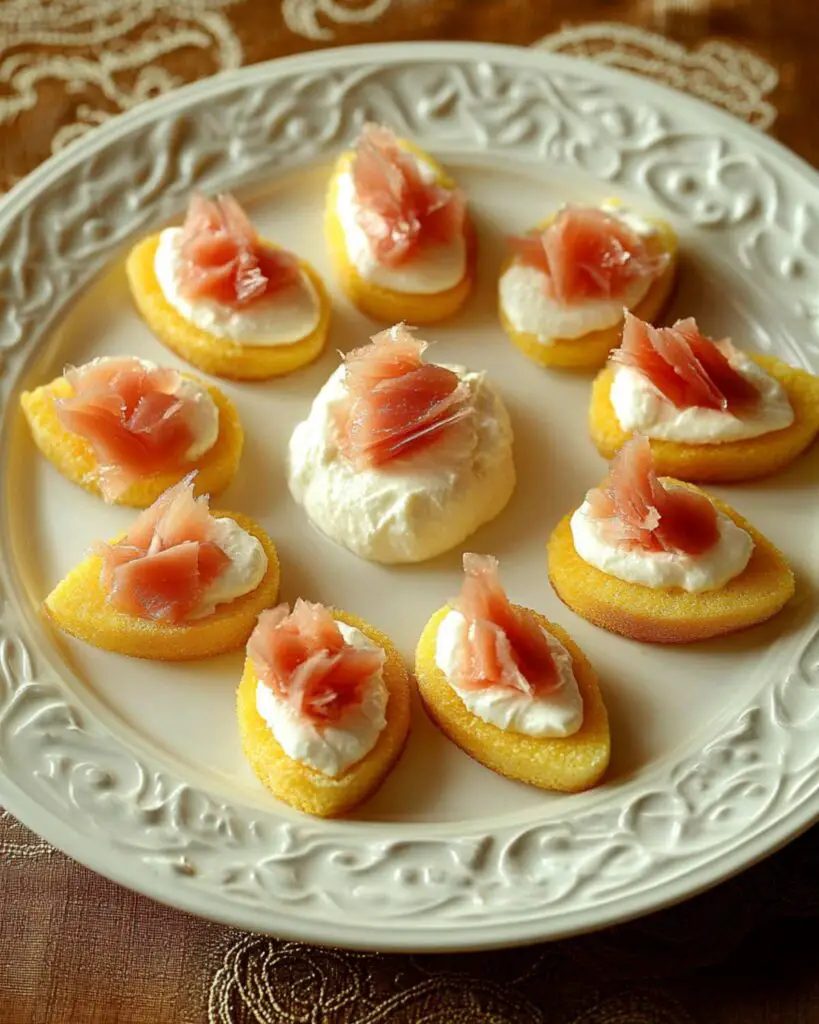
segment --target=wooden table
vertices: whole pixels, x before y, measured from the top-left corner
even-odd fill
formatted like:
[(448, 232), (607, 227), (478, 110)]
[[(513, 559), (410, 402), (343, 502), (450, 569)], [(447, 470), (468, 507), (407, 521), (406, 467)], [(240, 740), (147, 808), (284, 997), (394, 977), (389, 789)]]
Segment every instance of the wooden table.
[[(818, 940), (814, 919), (819, 911), (819, 832), (809, 833), (762, 865), (697, 899), (641, 922), (580, 939), (500, 953), (418, 957), (345, 954), (249, 935), (187, 916), (124, 890), (75, 864), (0, 811), (0, 1024), (415, 1024), (424, 1020), (438, 1024), (684, 1024), (765, 1024), (819, 1021)], [(63, 0), (6, 0), (0, 12), (0, 188), (10, 186), (52, 152), (111, 115), (175, 86), (224, 69), (306, 49), (357, 42), (414, 39), (471, 39), (548, 47), (639, 70), (704, 96), (776, 135), (804, 158), (819, 166), (819, 21), (815, 0), (414, 0), (154, 0)]]

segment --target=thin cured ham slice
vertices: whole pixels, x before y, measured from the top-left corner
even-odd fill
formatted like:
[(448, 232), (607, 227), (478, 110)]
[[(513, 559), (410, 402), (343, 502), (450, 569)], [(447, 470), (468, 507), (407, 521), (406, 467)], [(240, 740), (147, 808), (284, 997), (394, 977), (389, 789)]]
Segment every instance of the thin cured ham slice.
[(301, 279), (297, 258), (285, 250), (268, 246), (260, 239), (251, 222), (235, 198), (228, 194), (210, 200), (196, 193), (191, 198), (179, 242), (181, 258), (178, 281), (180, 293), (191, 301), (206, 298), (234, 308), (244, 308), (261, 298), (271, 296), (297, 283)]
[(262, 613), (248, 643), (247, 651), (260, 681), (302, 718), (319, 727), (337, 722), (347, 711), (362, 701), (367, 684), (383, 665), (386, 653), (380, 648), (359, 648), (347, 643), (330, 611), (324, 606), (297, 599), (292, 611), (284, 604)]
[(102, 558), (101, 581), (112, 607), (119, 611), (142, 618), (177, 624), (196, 614), (206, 590), (230, 564), (230, 559), (212, 538), (214, 519), (210, 516), (207, 497), (194, 498), (192, 473), (182, 481), (162, 494), (154, 504), (140, 514), (124, 537), (114, 544), (98, 542), (92, 550)]
[(465, 577), (460, 595), (451, 605), (463, 615), (469, 626), (465, 647), (460, 653), (457, 685), (463, 689), (472, 690), (501, 686), (519, 690), (531, 696), (547, 693), (558, 683), (558, 671), (546, 637), (532, 614), (511, 604), (499, 581), (497, 560), (493, 557), (467, 553), (463, 557)]
[(71, 398), (57, 399), (55, 403), (59, 419), (66, 429), (85, 438), (90, 443), (99, 466), (98, 478), (103, 497), (109, 501), (115, 500), (136, 480), (142, 477), (175, 470), (190, 463), (185, 454), (207, 425), (202, 418), (208, 415), (207, 407), (190, 396), (177, 394), (182, 378), (176, 370), (147, 366), (136, 358), (123, 357), (94, 361), (78, 368), (68, 367), (64, 373), (73, 391)]
[(385, 266), (396, 266), (412, 259), (426, 246), (448, 244), (463, 232), (465, 215), (465, 199), (459, 190), (446, 188), (433, 181), (425, 181), (413, 156), (400, 147), (394, 134), (387, 128), (372, 124), (366, 124), (357, 143), (351, 170), (358, 207), (357, 222), (367, 237), (374, 257)]
[(678, 408), (698, 407), (721, 410), (739, 417), (755, 410), (761, 397), (757, 387), (733, 368), (728, 358), (737, 351), (729, 340), (714, 341), (702, 335), (693, 317), (678, 321), (670, 328), (657, 328), (628, 313), (626, 313), (621, 347), (613, 352), (610, 357), (613, 363), (635, 369), (645, 376), (666, 399)]
[(602, 487), (588, 492), (587, 499), (591, 516), (605, 522), (605, 532), (611, 543), (650, 552), (668, 552), (684, 555), (698, 556), (708, 551), (718, 542), (720, 535), (717, 515), (713, 505), (704, 495), (679, 487), (667, 489), (655, 473), (649, 441), (639, 435), (625, 444), (612, 461), (608, 478)]
[(547, 293), (556, 302), (566, 305), (601, 299), (612, 300), (624, 295), (635, 283), (652, 281), (666, 268), (669, 258), (667, 254), (651, 254), (644, 241), (621, 220), (597, 208), (570, 205), (562, 209), (546, 228), (511, 240), (512, 246), (520, 262), (542, 271), (545, 276)]
[(372, 337), (371, 344), (348, 353), (345, 364), (345, 384), (351, 398), (346, 417), (341, 427), (340, 446), (343, 454), (361, 468), (378, 467), (397, 457), (413, 453), (437, 440), (452, 426), (473, 413), (469, 388), (451, 369), (424, 362), (423, 356), (427, 343), (416, 338), (405, 325), (399, 324)]

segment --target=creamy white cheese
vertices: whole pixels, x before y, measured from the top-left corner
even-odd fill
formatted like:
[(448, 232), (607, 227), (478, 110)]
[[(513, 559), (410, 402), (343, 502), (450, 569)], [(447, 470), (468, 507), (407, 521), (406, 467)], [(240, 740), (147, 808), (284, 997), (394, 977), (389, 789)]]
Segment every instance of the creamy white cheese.
[[(464, 278), (467, 262), (466, 243), (462, 233), (447, 244), (424, 247), (417, 255), (397, 266), (387, 266), (377, 261), (373, 254), (369, 240), (357, 221), (359, 206), (351, 171), (341, 172), (337, 179), (336, 213), (344, 234), (349, 261), (354, 265), (361, 278), (375, 285), (400, 293), (435, 294), (453, 288)], [(423, 179), (430, 182), (435, 180), (436, 174), (426, 162), (411, 154), (416, 161)]]
[[(275, 739), (290, 758), (330, 777), (337, 777), (372, 750), (386, 725), (386, 712), (388, 693), (381, 669), (366, 684), (361, 703), (349, 709), (336, 723), (320, 728), (300, 716), (289, 703), (279, 698), (260, 680), (257, 685), (256, 704), (258, 712), (268, 725)], [(359, 648), (377, 649), (360, 630), (342, 623), (337, 623), (346, 643)]]
[(195, 619), (212, 614), (218, 605), (227, 604), (255, 590), (263, 580), (268, 567), (268, 560), (261, 542), (232, 519), (227, 517), (213, 519), (213, 540), (230, 559), (230, 563), (216, 579), (205, 589)]
[(750, 414), (738, 417), (726, 411), (693, 407), (679, 409), (659, 392), (646, 376), (631, 367), (616, 366), (609, 397), (616, 416), (624, 430), (643, 433), (646, 437), (695, 444), (712, 444), (755, 437), (790, 426), (794, 420), (794, 414), (785, 389), (744, 352), (735, 349), (727, 358), (734, 369), (758, 388), (761, 397), (758, 406)]
[(625, 581), (659, 589), (680, 588), (689, 592), (699, 592), (718, 589), (744, 571), (752, 555), (754, 544), (750, 535), (722, 513), (717, 513), (719, 539), (709, 551), (697, 556), (664, 552), (651, 552), (632, 549), (613, 543), (605, 537), (604, 521), (593, 516), (587, 501), (572, 515), (571, 528), (576, 551), (584, 561), (605, 573)]
[(244, 309), (235, 309), (210, 299), (203, 298), (192, 301), (184, 297), (179, 288), (179, 275), (182, 258), (180, 248), (181, 228), (168, 228), (161, 233), (154, 261), (155, 275), (166, 300), (186, 320), (215, 337), (227, 339), (243, 346), (264, 347), (293, 344), (310, 334), (318, 325), (321, 312), (319, 298), (313, 285), (305, 273), (301, 273), (299, 282), (271, 296), (261, 298)]
[[(208, 390), (194, 381), (181, 377), (180, 382), (174, 394), (192, 400), (196, 407), (196, 415), (191, 417), (190, 423), (194, 436), (191, 444), (185, 454), (185, 459), (192, 462), (197, 460), (214, 446), (219, 437), (219, 411)], [(101, 365), (121, 357), (102, 356), (91, 360), (87, 365), (91, 367)], [(159, 366), (152, 361), (139, 358), (138, 362), (147, 370), (156, 370)]]
[[(543, 345), (554, 344), (556, 340), (565, 340), (583, 337), (593, 332), (615, 326), (621, 322), (624, 308), (633, 308), (644, 298), (653, 282), (649, 280), (635, 281), (618, 299), (592, 299), (565, 305), (551, 298), (546, 291), (547, 276), (540, 270), (514, 260), (499, 280), (499, 300), (504, 314), (515, 332), (533, 335)], [(656, 228), (648, 221), (633, 212), (628, 206), (605, 200), (599, 208), (622, 221), (640, 237), (648, 237), (656, 233)]]
[(583, 719), (583, 702), (573, 670), (571, 656), (564, 646), (547, 631), (543, 629), (558, 671), (558, 685), (547, 693), (530, 695), (523, 691), (502, 686), (489, 687), (479, 690), (465, 690), (456, 684), (460, 652), (469, 640), (470, 625), (460, 612), (451, 610), (439, 625), (436, 642), (436, 664), (468, 710), (484, 721), (503, 730), (535, 737), (566, 737), (580, 730)]
[(344, 382), (344, 366), (339, 366), (315, 398), (309, 416), (295, 428), (289, 444), (289, 488), (295, 500), (304, 507), (309, 519), (325, 534), (364, 559), (385, 563), (418, 562), (454, 547), (504, 508), (515, 487), (511, 423), (501, 399), (482, 374), (450, 366), (471, 389), (474, 405), (473, 415), (450, 428), (438, 441), (415, 453), (375, 468), (358, 469), (340, 452), (339, 429), (348, 395)]

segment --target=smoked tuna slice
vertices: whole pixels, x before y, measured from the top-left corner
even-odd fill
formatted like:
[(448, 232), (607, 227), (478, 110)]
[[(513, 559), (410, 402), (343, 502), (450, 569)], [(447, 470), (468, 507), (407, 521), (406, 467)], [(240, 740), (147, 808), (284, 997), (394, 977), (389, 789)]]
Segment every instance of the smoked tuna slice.
[(262, 613), (248, 643), (247, 651), (259, 679), (280, 699), (288, 703), (297, 715), (319, 727), (337, 722), (347, 711), (361, 703), (367, 683), (382, 668), (385, 657), (382, 649), (361, 649), (346, 643), (334, 618), (327, 607), (297, 599), (292, 611), (286, 603)]
[(467, 643), (460, 653), (457, 686), (473, 691), (497, 685), (519, 690), (532, 696), (549, 692), (558, 683), (558, 672), (549, 644), (534, 616), (525, 610), (512, 605), (500, 583), (497, 560), (493, 557), (467, 553), (463, 557), (465, 577), (460, 595), (451, 605), (465, 617), (469, 625)]
[(226, 569), (231, 560), (213, 539), (214, 521), (209, 512), (207, 497), (193, 497), (193, 473), (162, 494), (155, 503), (139, 515), (125, 536), (114, 544), (98, 542), (93, 549), (102, 559), (101, 581), (113, 608), (131, 615), (176, 624), (184, 621), (198, 610), (205, 591)]
[(364, 128), (357, 143), (351, 170), (358, 207), (357, 220), (368, 239), (373, 255), (383, 265), (396, 266), (415, 257), (426, 246), (448, 244), (463, 233), (465, 214), (465, 201), (461, 192), (424, 180), (413, 156), (400, 147), (395, 136), (389, 129), (369, 123)]
[(300, 273), (297, 258), (286, 250), (269, 247), (260, 239), (248, 217), (233, 196), (226, 194), (211, 200), (195, 193), (191, 198), (180, 238), (179, 289), (188, 300), (209, 299), (230, 307), (241, 309), (264, 297), (272, 296), (300, 281)]
[(399, 324), (372, 337), (371, 344), (348, 353), (345, 362), (345, 384), (351, 399), (341, 430), (340, 444), (343, 454), (361, 468), (380, 466), (400, 456), (404, 456), (436, 441), (453, 425), (472, 413), (469, 388), (452, 370), (422, 360), (427, 343), (416, 338), (405, 325)]
[(670, 328), (656, 328), (627, 312), (625, 320), (621, 347), (610, 354), (613, 363), (635, 369), (648, 379), (663, 396), (678, 408), (700, 407), (721, 410), (739, 416), (753, 411), (758, 405), (760, 394), (756, 386), (734, 369), (729, 360), (730, 355), (736, 351), (729, 340), (714, 341), (703, 336), (693, 317), (678, 321)]
[(597, 299), (616, 299), (625, 294), (635, 283), (654, 279), (666, 268), (669, 256), (650, 253), (643, 239), (617, 218), (594, 207), (568, 206), (561, 210), (545, 230), (510, 240), (520, 262), (542, 271), (546, 278), (547, 293), (558, 303), (566, 305)]
[(142, 477), (175, 470), (187, 463), (186, 453), (200, 432), (207, 410), (202, 403), (176, 393), (182, 379), (175, 370), (147, 367), (137, 359), (125, 357), (107, 360), (65, 370), (65, 376), (74, 391), (72, 397), (56, 400), (57, 415), (66, 429), (85, 438), (92, 446), (99, 468), (99, 480), (104, 499), (115, 500), (133, 482)]
[(592, 517), (605, 521), (605, 532), (611, 543), (652, 552), (669, 552), (677, 554), (696, 556), (706, 553), (718, 542), (720, 534), (716, 512), (712, 504), (704, 495), (679, 487), (666, 489), (655, 473), (649, 441), (639, 435), (625, 444), (612, 461), (608, 478), (602, 487), (588, 492), (587, 499)]

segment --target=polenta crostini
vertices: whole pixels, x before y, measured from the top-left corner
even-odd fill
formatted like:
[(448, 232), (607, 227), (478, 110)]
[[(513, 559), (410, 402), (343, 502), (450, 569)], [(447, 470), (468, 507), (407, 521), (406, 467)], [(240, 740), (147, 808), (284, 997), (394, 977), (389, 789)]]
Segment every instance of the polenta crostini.
[(202, 658), (237, 649), (246, 642), (261, 611), (276, 601), (280, 574), (276, 548), (264, 531), (244, 516), (230, 512), (210, 512), (206, 496), (195, 497), (192, 477), (188, 477), (165, 492), (152, 506), (141, 513), (124, 535), (110, 542), (97, 542), (88, 557), (67, 575), (46, 598), (44, 608), (51, 620), (63, 631), (94, 646), (125, 655), (155, 660), (182, 660)]
[(388, 638), (353, 615), (299, 599), (291, 612), (287, 605), (263, 612), (248, 643), (246, 662), (237, 695), (237, 716), (243, 751), (259, 780), (275, 797), (306, 813), (323, 817), (347, 813), (377, 790), (398, 759), (407, 739), (410, 723), (410, 690), (408, 674), (400, 656)]
[(689, 484), (655, 475), (648, 441), (638, 436), (626, 444), (612, 462), (609, 476), (600, 488), (590, 490), (583, 505), (559, 523), (548, 542), (549, 577), (557, 594), (574, 611), (601, 628), (644, 642), (682, 643), (706, 639), (761, 623), (779, 612), (795, 593), (794, 575), (781, 553), (733, 509)]
[(366, 124), (353, 150), (339, 156), (328, 189), (325, 220), (327, 242), (335, 273), (345, 294), (362, 312), (388, 323), (405, 320), (418, 324), (435, 323), (455, 314), (469, 295), (473, 281), (477, 244), (463, 194), (434, 158), (407, 140), (398, 139), (386, 127)]
[(535, 612), (510, 603), (499, 582), (496, 559), (467, 553), (464, 557), (465, 580), (459, 598), (432, 615), (418, 642), (415, 671), (422, 702), (429, 716), (452, 741), (481, 764), (505, 776), (544, 789), (571, 792), (587, 789), (601, 780), (611, 757), (608, 719), (594, 670), (579, 648), (562, 629)]
[(616, 200), (607, 200), (600, 206), (567, 206), (522, 237), (512, 239), (513, 253), (502, 267), (499, 282), (499, 316), (509, 339), (527, 356), (544, 367), (584, 370), (599, 368), (619, 341), (625, 307), (648, 319), (655, 318), (666, 304), (675, 281), (677, 262), (677, 238), (671, 225), (664, 221), (642, 217)]
[(589, 416), (590, 435), (600, 454), (610, 459), (636, 431), (649, 439), (656, 472), (689, 481), (730, 483), (762, 477), (786, 467), (811, 445), (819, 433), (819, 378), (772, 356), (747, 354), (726, 339), (715, 341), (703, 335), (693, 317), (676, 322), (673, 327), (657, 328), (627, 314), (620, 348), (613, 350), (609, 366), (600, 372), (593, 385)]
[(276, 244), (261, 238), (233, 196), (221, 195), (214, 202), (194, 194), (182, 228), (170, 227), (139, 242), (127, 257), (126, 270), (133, 298), (145, 322), (163, 344), (202, 371), (233, 380), (261, 380), (289, 373), (317, 358), (325, 345), (331, 318), (331, 299), (319, 275), (309, 263)]
[(218, 493), (230, 483), (238, 467), (245, 437), (235, 405), (218, 389), (196, 377), (134, 357), (101, 357), (79, 367), (68, 367), (61, 377), (21, 395), (21, 406), (36, 446), (64, 477), (109, 502), (140, 508), (150, 506), (166, 489), (194, 470), (197, 493)]

